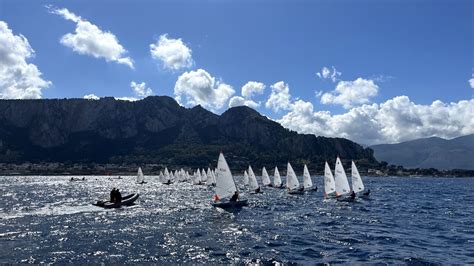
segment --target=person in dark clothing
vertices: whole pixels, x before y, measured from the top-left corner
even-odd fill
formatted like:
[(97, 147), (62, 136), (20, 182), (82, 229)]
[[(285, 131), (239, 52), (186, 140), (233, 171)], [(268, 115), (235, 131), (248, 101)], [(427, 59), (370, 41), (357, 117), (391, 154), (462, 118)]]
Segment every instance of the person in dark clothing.
[(365, 196), (369, 196), (370, 192), (371, 192), (369, 188), (367, 191), (362, 194)]
[(110, 202), (115, 202), (116, 194), (116, 190), (114, 187), (110, 193)]
[(352, 199), (355, 199), (356, 195), (354, 191), (351, 191), (350, 198), (350, 199), (354, 200)]
[(255, 188), (255, 193), (260, 193), (261, 190), (259, 186), (256, 190)]
[(121, 203), (122, 199), (122, 196), (118, 188), (116, 191), (116, 199), (115, 197), (116, 203)]
[(239, 195), (238, 191), (235, 191), (235, 192), (232, 197), (231, 197), (229, 201), (232, 202), (236, 202), (238, 199)]

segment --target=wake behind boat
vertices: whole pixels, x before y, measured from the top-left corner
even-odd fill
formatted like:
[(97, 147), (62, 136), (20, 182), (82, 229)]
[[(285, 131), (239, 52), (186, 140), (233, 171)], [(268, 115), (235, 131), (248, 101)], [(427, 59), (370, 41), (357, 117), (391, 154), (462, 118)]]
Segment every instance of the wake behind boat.
[(248, 204), (248, 201), (245, 199), (239, 199), (239, 193), (238, 189), (235, 184), (232, 174), (228, 165), (222, 153), (219, 155), (216, 180), (216, 186), (215, 190), (214, 201), (210, 204), (214, 207), (217, 207), (225, 209), (234, 208), (239, 208)]

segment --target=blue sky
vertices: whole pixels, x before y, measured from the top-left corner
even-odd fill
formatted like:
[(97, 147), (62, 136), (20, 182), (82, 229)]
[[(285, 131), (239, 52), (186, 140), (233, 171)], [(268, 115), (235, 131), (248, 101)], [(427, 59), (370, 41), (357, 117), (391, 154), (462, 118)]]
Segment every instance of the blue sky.
[[(41, 98), (68, 98), (94, 94), (98, 96), (137, 97), (129, 84), (145, 82), (155, 95), (176, 96), (177, 79), (185, 73), (203, 69), (216, 80), (215, 89), (221, 84), (229, 85), (236, 92), (225, 97), (241, 96), (241, 87), (249, 81), (257, 81), (266, 85), (262, 93), (255, 93), (251, 100), (261, 104), (255, 109), (286, 126), (303, 133), (348, 137), (364, 143), (395, 142), (417, 137), (433, 136), (452, 137), (474, 132), (474, 121), (451, 120), (442, 125), (436, 125), (433, 117), (426, 117), (426, 112), (436, 112), (439, 108), (422, 111), (423, 107), (432, 106), (434, 101), (439, 100), (445, 105), (443, 110), (448, 113), (471, 112), (474, 91), (469, 82), (473, 73), (473, 2), (467, 1), (236, 1), (0, 1), (0, 20), (5, 22), (14, 35), (23, 35), (36, 54), (25, 61), (37, 66), (43, 79), (52, 83), (41, 89)], [(76, 23), (50, 10), (66, 9), (105, 32), (110, 32), (127, 52), (121, 55), (132, 59), (134, 68), (99, 57), (79, 53), (60, 41), (64, 35), (75, 32)], [(385, 120), (378, 114), (385, 112), (384, 103), (395, 106), (406, 104), (416, 109), (399, 120), (399, 127), (422, 127), (414, 133), (409, 131), (406, 136), (396, 137), (406, 130), (390, 131), (390, 126), (378, 121), (370, 133), (353, 127), (362, 123), (352, 120), (350, 126), (332, 125), (350, 116), (351, 111), (364, 114), (364, 120)], [(156, 43), (164, 33), (168, 39), (180, 40), (191, 52), (192, 64), (178, 69), (168, 69), (160, 59), (151, 57), (150, 44)], [(290, 97), (288, 106), (276, 110), (265, 105), (272, 91), (271, 85), (283, 80), (289, 90)], [(334, 81), (329, 78), (321, 78), (316, 75), (324, 67), (341, 72)], [(202, 102), (183, 92), (180, 102), (187, 106)], [(227, 101), (219, 106), (211, 104), (207, 107), (217, 113), (225, 111), (229, 105)], [(363, 101), (355, 102), (344, 95), (351, 90), (355, 93), (351, 96)], [(465, 109), (454, 111), (462, 100), (468, 102)], [(327, 101), (321, 99), (326, 92), (334, 96)], [(366, 108), (377, 103), (376, 114)], [(357, 78), (361, 78), (359, 89), (353, 87)], [(193, 86), (190, 77), (181, 85)], [(329, 112), (330, 118), (324, 116), (321, 112)], [(343, 93), (340, 101), (333, 98)], [(417, 120), (410, 126), (406, 122)], [(353, 130), (361, 131), (354, 135)], [(341, 91), (335, 89), (340, 85)], [(454, 125), (459, 128), (450, 129)]]

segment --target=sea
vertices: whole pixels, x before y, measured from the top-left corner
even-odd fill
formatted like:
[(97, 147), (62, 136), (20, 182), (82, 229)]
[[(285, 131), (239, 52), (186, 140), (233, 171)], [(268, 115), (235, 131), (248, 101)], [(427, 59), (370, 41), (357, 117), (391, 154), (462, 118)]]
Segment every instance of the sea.
[[(265, 187), (262, 194), (250, 194), (241, 185), (241, 195), (249, 200), (249, 206), (233, 212), (213, 208), (209, 203), (214, 192), (214, 187), (192, 185), (188, 183), (160, 184), (158, 177), (146, 176), (147, 184), (135, 184), (136, 177), (126, 176), (119, 180), (117, 176), (86, 176), (84, 181), (70, 181), (71, 176), (9, 176), (0, 178), (0, 264), (39, 263), (76, 264), (119, 264), (152, 263), (163, 264), (271, 264), (365, 263), (426, 264), (474, 264), (474, 178), (396, 177), (363, 177), (366, 188), (371, 190), (370, 198), (347, 202), (323, 199), (322, 176), (312, 176), (313, 182), (321, 189), (301, 195), (288, 195), (284, 189)], [(119, 188), (124, 196), (130, 193), (140, 193), (136, 205), (117, 209), (104, 209), (90, 204), (107, 197), (113, 187)], [(240, 184), (241, 177), (235, 177)]]

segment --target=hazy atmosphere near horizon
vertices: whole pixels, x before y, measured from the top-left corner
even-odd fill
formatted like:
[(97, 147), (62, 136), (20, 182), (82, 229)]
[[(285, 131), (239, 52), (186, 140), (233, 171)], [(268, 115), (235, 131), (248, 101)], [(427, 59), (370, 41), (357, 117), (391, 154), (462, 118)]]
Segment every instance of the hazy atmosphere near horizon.
[(180, 265), (250, 265), (379, 264), (413, 265), (474, 264), (474, 0), (35, 0), (0, 0), (0, 265), (21, 264), (122, 265), (137, 264)]
[(101, 1), (93, 3), (80, 1), (1, 1), (0, 6), (1, 59), (0, 99), (83, 98), (93, 99), (106, 96), (133, 101), (152, 95), (166, 95), (174, 98), (184, 107), (199, 105), (218, 114), (233, 106), (247, 105), (288, 128), (298, 132), (333, 137), (343, 137), (365, 145), (392, 143), (433, 136), (451, 138), (474, 133), (474, 92), (472, 40), (473, 28), (472, 1), (253, 1)]

